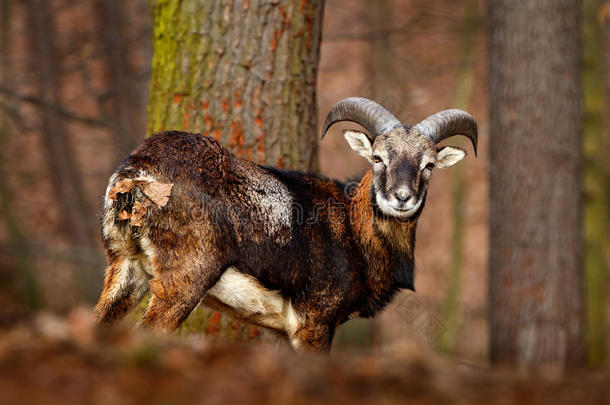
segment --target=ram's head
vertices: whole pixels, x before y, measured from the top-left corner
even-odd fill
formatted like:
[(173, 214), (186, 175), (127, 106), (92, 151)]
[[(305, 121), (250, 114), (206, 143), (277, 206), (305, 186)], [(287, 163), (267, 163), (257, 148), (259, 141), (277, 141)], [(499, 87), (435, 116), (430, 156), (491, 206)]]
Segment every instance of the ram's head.
[(459, 162), (466, 154), (463, 149), (451, 146), (437, 147), (438, 143), (449, 137), (462, 134), (471, 140), (476, 154), (477, 146), (477, 124), (473, 117), (464, 111), (456, 109), (445, 110), (432, 115), (414, 126), (403, 125), (394, 115), (376, 102), (363, 98), (352, 97), (343, 100), (334, 105), (328, 114), (322, 130), (323, 138), (331, 125), (339, 121), (351, 121), (364, 127), (369, 133), (353, 130), (346, 130), (344, 135), (352, 149), (367, 159), (372, 165), (371, 199), (383, 214), (395, 217), (408, 218), (418, 213), (425, 199), (429, 179), (434, 168), (448, 168)]

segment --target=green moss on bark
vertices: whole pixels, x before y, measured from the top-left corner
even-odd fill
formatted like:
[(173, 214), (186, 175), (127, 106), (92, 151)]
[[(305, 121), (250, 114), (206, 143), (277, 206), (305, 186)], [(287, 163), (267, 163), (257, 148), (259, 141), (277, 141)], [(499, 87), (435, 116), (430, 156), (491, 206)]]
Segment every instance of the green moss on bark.
[(605, 357), (606, 324), (607, 276), (606, 250), (608, 242), (608, 217), (607, 162), (607, 140), (604, 128), (604, 88), (601, 84), (605, 81), (603, 58), (603, 38), (602, 23), (599, 17), (604, 1), (600, 0), (584, 0), (583, 37), (584, 53), (583, 62), (584, 118), (585, 198), (585, 293), (586, 300), (588, 361), (593, 365), (600, 365), (604, 363)]

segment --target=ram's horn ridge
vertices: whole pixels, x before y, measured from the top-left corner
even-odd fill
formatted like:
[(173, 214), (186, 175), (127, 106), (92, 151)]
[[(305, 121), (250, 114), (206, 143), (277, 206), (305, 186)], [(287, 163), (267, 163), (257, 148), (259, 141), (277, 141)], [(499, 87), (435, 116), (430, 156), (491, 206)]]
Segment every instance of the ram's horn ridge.
[(322, 131), (322, 139), (330, 127), (335, 123), (341, 121), (350, 121), (358, 124), (365, 128), (369, 133), (371, 141), (376, 137), (383, 135), (395, 128), (401, 127), (402, 123), (389, 111), (379, 104), (369, 99), (358, 97), (350, 97), (342, 100), (336, 103), (331, 109), (327, 115)]
[(467, 137), (471, 140), (475, 152), (475, 156), (477, 155), (478, 133), (477, 123), (473, 117), (468, 113), (459, 109), (449, 109), (434, 114), (428, 117), (413, 127), (423, 135), (431, 139), (434, 143), (438, 143), (447, 138), (457, 135), (462, 135)]

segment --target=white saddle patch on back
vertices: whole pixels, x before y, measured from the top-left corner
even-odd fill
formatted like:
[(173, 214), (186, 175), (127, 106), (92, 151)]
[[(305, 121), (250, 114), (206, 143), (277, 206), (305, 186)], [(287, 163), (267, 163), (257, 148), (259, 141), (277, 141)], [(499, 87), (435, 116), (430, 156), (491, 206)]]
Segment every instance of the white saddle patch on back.
[[(260, 218), (256, 218), (269, 232), (271, 237), (276, 238), (276, 242), (282, 245), (288, 244), (290, 241), (289, 234), (280, 236), (280, 232), (285, 229), (290, 229), (292, 225), (292, 219), (293, 199), (291, 193), (285, 185), (274, 177), (269, 175), (260, 177), (254, 176), (249, 180), (250, 189), (249, 194), (251, 202), (257, 206), (260, 211)], [(257, 237), (256, 232), (252, 237)]]
[(242, 317), (262, 326), (283, 331), (292, 336), (297, 329), (299, 323), (298, 316), (293, 308), (290, 300), (283, 298), (279, 292), (266, 289), (252, 276), (241, 273), (235, 267), (230, 267), (223, 274), (217, 283), (207, 292), (206, 297), (211, 296), (231, 308)]

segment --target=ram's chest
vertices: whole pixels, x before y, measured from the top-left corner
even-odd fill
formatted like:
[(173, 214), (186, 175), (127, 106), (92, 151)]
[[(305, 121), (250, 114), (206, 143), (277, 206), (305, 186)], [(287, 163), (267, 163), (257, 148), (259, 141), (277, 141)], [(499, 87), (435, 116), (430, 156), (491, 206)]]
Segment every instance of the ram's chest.
[(234, 267), (229, 267), (216, 284), (209, 290), (204, 298), (203, 303), (231, 313), (236, 316), (251, 323), (281, 331), (292, 336), (299, 326), (299, 318), (289, 299), (283, 298), (279, 292), (266, 289), (254, 277), (242, 273)]

